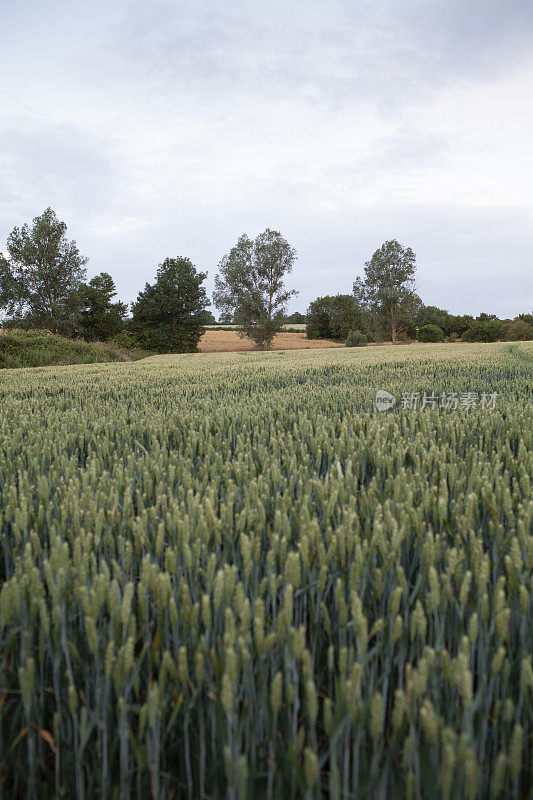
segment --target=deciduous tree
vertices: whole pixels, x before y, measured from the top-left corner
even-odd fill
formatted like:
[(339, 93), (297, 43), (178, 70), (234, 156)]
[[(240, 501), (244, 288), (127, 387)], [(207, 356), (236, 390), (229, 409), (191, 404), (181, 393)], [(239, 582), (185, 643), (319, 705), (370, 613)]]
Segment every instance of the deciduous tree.
[(269, 349), (276, 333), (281, 330), (284, 320), (285, 306), (290, 297), (298, 293), (294, 290), (286, 290), (284, 279), (292, 270), (293, 264), (297, 257), (295, 250), (279, 232), (267, 229), (253, 240), (244, 234), (219, 264), (219, 273), (215, 279), (214, 303), (225, 317), (230, 316), (239, 327), (238, 331), (240, 336), (252, 339), (260, 349)]
[(7, 257), (0, 254), (0, 306), (9, 314), (21, 318), (29, 318), (33, 324), (47, 327), (55, 333), (59, 330), (61, 320), (65, 313), (65, 306), (71, 293), (79, 287), (86, 275), (85, 264), (89, 260), (81, 255), (74, 240), (69, 241), (66, 235), (67, 225), (59, 220), (52, 208), (48, 208), (39, 216), (34, 218), (31, 228), (28, 224), (13, 229), (7, 240)]
[(402, 328), (402, 323), (407, 319), (412, 322), (413, 313), (415, 309), (414, 298), (420, 303), (415, 293), (416, 256), (410, 247), (405, 248), (394, 239), (383, 244), (364, 265), (365, 278), (356, 278), (353, 287), (354, 296), (361, 304), (390, 331), (393, 344), (397, 344), (398, 334)]

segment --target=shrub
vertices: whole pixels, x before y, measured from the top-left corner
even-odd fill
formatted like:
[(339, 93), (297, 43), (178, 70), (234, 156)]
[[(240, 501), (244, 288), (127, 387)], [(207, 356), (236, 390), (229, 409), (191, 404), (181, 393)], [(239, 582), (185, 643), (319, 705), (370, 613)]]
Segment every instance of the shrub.
[(23, 350), (25, 345), (20, 333), (18, 335), (16, 333), (12, 334), (4, 334), (0, 336), (0, 359), (4, 360), (6, 357), (10, 358), (18, 355)]
[(319, 297), (310, 304), (307, 316), (307, 338), (312, 339), (329, 339), (344, 341), (352, 330), (366, 328), (365, 313), (354, 296), (338, 294), (334, 296)]
[(416, 329), (410, 324), (409, 320), (404, 320), (402, 324), (406, 325), (403, 329), (401, 328), (398, 329), (396, 335), (396, 342), (400, 344), (404, 344), (412, 342), (414, 337), (416, 337)]
[(346, 347), (358, 347), (367, 346), (368, 342), (366, 336), (359, 330), (352, 330), (348, 335), (346, 342)]
[(305, 324), (307, 321), (306, 315), (299, 312), (295, 312), (285, 318), (285, 324)]
[(139, 343), (135, 336), (130, 332), (126, 331), (122, 331), (115, 335), (110, 341), (110, 343), (120, 348), (128, 350), (132, 349), (136, 349), (140, 347)]
[(473, 324), (474, 318), (470, 315), (458, 315), (456, 316), (452, 316), (450, 326), (450, 332), (456, 334), (460, 337), (462, 337), (467, 329)]
[(120, 361), (125, 359), (119, 354), (101, 346), (86, 342), (82, 340), (72, 340), (54, 334), (50, 334), (37, 331), (14, 331), (8, 334), (0, 335), (0, 368), (34, 367), (52, 365), (81, 364), (110, 361)]
[(418, 341), (428, 343), (444, 342), (444, 331), (438, 326), (433, 324), (429, 324), (421, 327), (418, 331)]
[(508, 323), (505, 327), (504, 339), (508, 341), (522, 341), (533, 340), (533, 325), (525, 320), (517, 317), (516, 319)]
[(438, 327), (444, 332), (445, 336), (449, 335), (454, 328), (454, 322), (455, 318), (446, 310), (433, 306), (426, 306), (422, 305), (416, 316), (416, 324), (420, 329), (422, 326), (433, 325)]
[(503, 330), (503, 324), (499, 319), (479, 320), (474, 321), (464, 334), (463, 339), (468, 342), (494, 342), (501, 338)]

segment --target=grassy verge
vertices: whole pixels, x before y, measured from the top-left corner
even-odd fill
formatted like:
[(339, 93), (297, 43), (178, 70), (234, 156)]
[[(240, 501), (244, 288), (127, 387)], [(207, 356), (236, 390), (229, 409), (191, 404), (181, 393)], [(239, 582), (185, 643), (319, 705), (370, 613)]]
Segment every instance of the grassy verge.
[(55, 335), (34, 331), (14, 331), (0, 336), (0, 368), (51, 366), (103, 362), (134, 361), (152, 354), (138, 349), (126, 350), (115, 346), (109, 343), (89, 343), (82, 340), (71, 340)]

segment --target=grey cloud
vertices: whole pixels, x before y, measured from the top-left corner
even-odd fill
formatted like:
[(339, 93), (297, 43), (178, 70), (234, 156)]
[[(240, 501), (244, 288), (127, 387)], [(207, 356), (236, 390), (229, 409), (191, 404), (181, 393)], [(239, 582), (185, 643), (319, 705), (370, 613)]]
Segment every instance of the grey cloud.
[[(29, 37), (23, 70), (2, 87), (4, 96), (24, 106), (16, 115), (4, 111), (0, 126), (0, 250), (9, 231), (52, 205), (90, 259), (89, 275), (105, 269), (115, 276), (122, 298), (131, 301), (165, 256), (183, 254), (207, 272), (210, 292), (218, 263), (243, 231), (253, 236), (268, 226), (279, 229), (300, 252), (290, 284), (301, 291), (292, 308), (303, 310), (316, 295), (347, 291), (374, 250), (386, 239), (397, 238), (417, 251), (423, 300), (458, 312), (492, 311), (505, 316), (531, 309), (530, 280), (533, 233), (522, 184), (507, 187), (506, 208), (470, 208), (461, 205), (461, 185), (477, 177), (462, 175), (461, 156), (476, 144), (469, 141), (447, 139), (436, 130), (423, 128), (425, 104), (438, 89), (472, 87), (506, 75), (530, 53), (533, 3), (514, 0), (404, 0), (381, 2), (275, 0), (271, 2), (117, 0), (111, 8), (96, 0), (90, 25), (83, 25), (88, 11), (74, 0), (65, 19), (58, 9), (48, 22), (56, 31), (53, 51), (46, 37)], [(457, 205), (445, 206), (434, 201), (439, 185), (419, 203), (401, 203), (387, 195), (393, 173), (395, 197), (402, 196), (402, 180), (424, 187), (425, 175), (439, 175), (438, 166), (452, 165), (459, 154)], [(471, 202), (501, 202), (496, 188), (489, 199), (474, 193)], [(506, 150), (495, 148), (500, 173)]]
[(448, 152), (450, 146), (446, 137), (438, 133), (421, 130), (417, 125), (405, 123), (398, 127), (393, 135), (376, 138), (372, 154), (359, 160), (356, 165), (342, 162), (324, 167), (320, 172), (321, 182), (332, 185), (336, 183), (348, 187), (352, 184), (362, 186), (375, 181), (378, 175), (398, 170), (420, 170), (436, 162)]
[[(134, 202), (128, 192), (128, 176), (121, 159), (113, 149), (112, 143), (73, 125), (65, 124), (52, 125), (46, 122), (17, 117), (0, 120), (0, 251), (5, 250), (6, 239), (13, 227), (28, 223), (48, 206), (54, 207), (60, 218), (67, 222), (69, 236), (76, 239), (82, 253), (90, 257), (89, 270), (90, 274), (111, 267), (104, 252), (100, 247), (100, 236), (94, 234), (94, 226), (105, 220), (123, 218), (135, 213)], [(128, 245), (121, 239), (122, 258)], [(92, 264), (96, 255), (96, 270)]]
[(91, 209), (106, 206), (118, 180), (118, 169), (111, 156), (107, 144), (71, 125), (55, 125), (23, 119), (9, 118), (0, 129), (0, 151), (2, 155), (3, 167), (0, 179), (0, 206), (2, 217), (11, 209), (27, 206), (37, 207), (51, 205), (67, 207), (76, 214), (86, 214)]
[(244, 92), (272, 98), (296, 95), (310, 101), (333, 104), (370, 101), (384, 109), (418, 99), (421, 94), (452, 82), (462, 82), (497, 73), (529, 54), (533, 24), (533, 4), (524, 0), (468, 0), (363, 2), (308, 2), (305, 7), (280, 0), (268, 3), (218, 2), (193, 3), (160, 1), (146, 5), (137, 5), (134, 15), (129, 8), (123, 23), (113, 27), (110, 43), (114, 44), (110, 67), (119, 82), (131, 76), (167, 96), (190, 88), (200, 88), (214, 100), (219, 96), (223, 102)]

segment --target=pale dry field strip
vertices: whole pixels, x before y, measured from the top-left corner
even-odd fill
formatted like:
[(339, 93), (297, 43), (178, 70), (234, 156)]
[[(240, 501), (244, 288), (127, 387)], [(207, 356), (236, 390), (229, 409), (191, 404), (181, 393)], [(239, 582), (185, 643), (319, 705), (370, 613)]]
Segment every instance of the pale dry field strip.
[[(242, 338), (233, 330), (207, 330), (203, 335), (199, 343), (199, 351), (204, 352), (218, 352), (251, 351), (255, 349), (255, 345), (251, 340)], [(334, 342), (330, 340), (308, 340), (305, 333), (287, 333), (283, 332), (276, 335), (273, 344), (272, 350), (313, 349), (342, 347), (342, 343)]]

